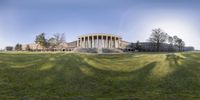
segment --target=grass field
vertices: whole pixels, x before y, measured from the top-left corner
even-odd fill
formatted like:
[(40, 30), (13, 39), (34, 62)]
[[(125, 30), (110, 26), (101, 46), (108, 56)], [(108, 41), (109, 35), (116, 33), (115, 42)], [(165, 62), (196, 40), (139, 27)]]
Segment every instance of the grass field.
[(153, 53), (121, 54), (111, 55), (88, 55), (84, 54), (46, 53), (0, 53), (0, 99), (3, 100), (7, 99), (32, 100), (62, 100), (60, 99), (69, 100), (69, 99), (76, 100), (83, 100), (104, 99), (145, 100), (200, 100), (200, 53), (179, 53), (173, 54), (161, 53), (157, 54)]

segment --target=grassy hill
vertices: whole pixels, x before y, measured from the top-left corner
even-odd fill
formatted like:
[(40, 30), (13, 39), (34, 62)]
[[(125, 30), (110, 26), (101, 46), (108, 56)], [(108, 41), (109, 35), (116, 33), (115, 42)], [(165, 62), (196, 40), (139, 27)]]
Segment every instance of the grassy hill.
[(105, 99), (115, 99), (148, 100), (200, 100), (200, 53), (178, 53), (174, 54), (160, 53), (159, 54), (153, 53), (122, 54), (110, 55), (97, 55), (75, 54), (53, 53), (0, 53), (0, 98), (4, 99), (37, 100), (44, 100), (69, 99), (76, 100)]

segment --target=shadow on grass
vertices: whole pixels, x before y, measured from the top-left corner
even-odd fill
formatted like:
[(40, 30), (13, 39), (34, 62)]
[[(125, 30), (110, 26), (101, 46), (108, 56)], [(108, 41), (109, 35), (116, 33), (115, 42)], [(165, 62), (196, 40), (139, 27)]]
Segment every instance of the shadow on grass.
[[(81, 55), (77, 54), (72, 54), (60, 55), (56, 54), (56, 55), (41, 56), (37, 56), (33, 57), (33, 55), (19, 55), (18, 57), (14, 57), (9, 54), (10, 58), (6, 60), (6, 63), (1, 63), (0, 65), (8, 69), (1, 68), (0, 72), (4, 74), (0, 74), (1, 81), (0, 82), (0, 89), (1, 89), (0, 93), (2, 98), (9, 98), (28, 99), (32, 98), (37, 99), (50, 99), (71, 98), (81, 98), (83, 97), (88, 98), (92, 98), (106, 96), (110, 97), (115, 96), (119, 93), (124, 92), (129, 93), (133, 92), (132, 89), (141, 88), (147, 80), (148, 74), (152, 68), (157, 64), (154, 62), (150, 63), (142, 68), (135, 71), (126, 73), (127, 72), (121, 72), (101, 70), (94, 67), (90, 65), (82, 59)], [(89, 75), (81, 69), (87, 69), (94, 74)], [(23, 67), (19, 68), (21, 69), (10, 66), (15, 64)], [(50, 66), (52, 67), (41, 70), (41, 68)], [(35, 64), (26, 67), (26, 65), (33, 63)], [(28, 56), (34, 58), (25, 58)], [(42, 59), (38, 62), (37, 59)], [(24, 61), (21, 64), (20, 61)], [(128, 80), (124, 80), (125, 77)]]
[[(167, 55), (166, 60), (167, 61), (168, 61), (171, 68), (175, 68), (174, 72), (168, 75), (167, 75), (162, 79), (156, 82), (157, 88), (157, 89), (162, 90), (160, 93), (163, 94), (164, 99), (168, 99), (185, 100), (192, 100), (196, 98), (200, 98), (199, 93), (200, 95), (200, 72), (200, 66), (199, 68), (200, 64), (198, 61), (196, 56), (192, 56), (187, 54), (182, 54), (187, 58), (182, 58), (181, 56), (175, 55)], [(196, 58), (196, 60), (187, 60), (191, 58), (192, 59)], [(200, 57), (198, 58), (199, 60), (200, 58)], [(172, 94), (174, 95), (171, 95)], [(172, 96), (169, 96), (170, 95)]]
[(178, 55), (174, 54), (169, 54), (167, 55), (166, 56), (166, 62), (167, 60), (170, 64), (170, 66), (175, 66), (173, 67), (178, 66), (179, 66), (181, 61), (185, 59), (184, 58)]
[[(159, 62), (151, 62), (147, 64), (141, 68), (133, 71), (128, 72), (124, 72), (108, 70), (104, 70), (98, 69), (91, 65), (83, 59), (84, 55), (76, 54), (56, 54), (54, 55), (38, 55), (34, 57), (31, 55), (27, 56), (32, 58), (27, 58), (26, 60), (27, 55), (20, 55), (20, 57), (11, 57), (5, 61), (11, 61), (15, 64), (21, 63), (18, 61), (23, 61), (24, 65), (29, 64), (29, 61), (33, 60), (41, 59), (41, 60), (28, 67), (18, 68), (12, 68), (9, 63), (0, 63), (0, 66), (5, 66), (0, 68), (0, 96), (3, 98), (31, 99), (89, 99), (93, 99), (101, 97), (116, 98), (124, 97), (136, 99), (139, 98), (143, 98), (148, 99), (148, 97), (156, 97), (160, 95), (168, 96), (168, 95), (172, 94), (176, 95), (171, 97), (173, 100), (176, 96), (177, 99), (182, 98), (181, 93), (188, 93), (188, 97), (197, 96), (197, 94), (200, 89), (198, 88), (200, 83), (199, 78), (200, 74), (197, 73), (200, 71), (197, 67), (191, 67), (190, 71), (188, 68), (190, 66), (200, 65), (196, 62), (182, 62), (182, 64), (178, 64), (181, 58), (173, 57), (166, 58), (173, 66), (177, 64), (178, 68), (176, 71), (160, 80), (153, 81), (149, 78), (151, 71)], [(169, 99), (168, 97), (165, 98)]]

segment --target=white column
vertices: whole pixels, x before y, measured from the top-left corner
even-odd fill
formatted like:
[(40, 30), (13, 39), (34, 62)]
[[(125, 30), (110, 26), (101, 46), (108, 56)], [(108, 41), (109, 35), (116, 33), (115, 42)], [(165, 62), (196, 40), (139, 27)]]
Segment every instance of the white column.
[(92, 36), (92, 48), (94, 48), (94, 36)]
[(97, 42), (96, 46), (98, 49), (99, 45), (99, 38), (97, 34)]
[(109, 41), (109, 36), (106, 37), (108, 37), (107, 42), (107, 48), (109, 48), (109, 44), (110, 46)]
[(87, 39), (86, 38), (88, 37), (85, 37), (85, 48), (87, 48)]
[(118, 48), (120, 48), (120, 42), (119, 44), (120, 41), (118, 36)]
[(90, 36), (88, 36), (89, 38), (89, 48), (93, 48), (91, 46), (91, 41)]
[(117, 44), (117, 48), (119, 48), (119, 38), (118, 37), (116, 42)]
[(121, 38), (119, 38), (119, 46), (117, 47), (121, 48)]
[(80, 37), (80, 46), (82, 49), (82, 37)]
[(110, 48), (113, 48), (113, 44), (111, 43), (113, 43), (112, 38), (112, 36), (110, 36)]
[(116, 48), (117, 48), (117, 44), (116, 46), (117, 43), (116, 40), (116, 36), (115, 35), (114, 46)]
[(79, 42), (78, 40), (79, 44), (78, 44), (80, 48), (80, 39), (79, 37)]
[(77, 48), (79, 45), (79, 39), (78, 37), (77, 44)]
[(81, 43), (81, 38), (79, 38), (79, 48)]
[(86, 38), (88, 37), (85, 37), (85, 48), (87, 48), (87, 41)]
[(108, 36), (106, 36), (106, 40), (105, 47), (108, 48)]
[(90, 48), (92, 48), (92, 38), (91, 36), (90, 43)]

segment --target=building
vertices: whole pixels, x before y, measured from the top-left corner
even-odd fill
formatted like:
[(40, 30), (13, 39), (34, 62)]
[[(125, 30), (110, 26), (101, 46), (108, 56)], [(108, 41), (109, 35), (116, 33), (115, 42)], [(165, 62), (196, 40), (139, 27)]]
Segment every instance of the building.
[[(22, 50), (26, 50), (27, 46), (29, 45), (31, 51), (39, 51), (43, 50), (48, 51), (82, 51), (91, 52), (89, 51), (96, 52), (100, 52), (104, 51), (108, 52), (112, 52), (114, 51), (119, 52), (119, 50), (125, 52), (131, 52), (135, 51), (136, 43), (133, 43), (122, 40), (122, 37), (112, 34), (98, 33), (94, 33), (92, 34), (85, 34), (78, 37), (76, 41), (74, 41), (66, 43), (67, 42), (62, 43), (58, 46), (54, 47), (43, 48), (43, 47), (39, 45), (34, 43), (30, 44), (23, 45), (22, 46)], [(155, 52), (157, 51), (155, 43), (147, 42), (141, 42), (139, 43), (140, 47), (140, 51), (147, 52)], [(179, 49), (175, 46), (165, 43), (161, 43), (160, 46), (160, 51), (163, 52), (174, 51), (178, 51)], [(194, 49), (194, 47), (186, 47), (185, 46), (184, 51), (193, 51)]]
[(111, 34), (96, 33), (94, 34), (87, 34), (79, 36), (77, 42), (77, 47), (82, 48), (121, 48), (121, 46), (122, 38), (119, 36)]

